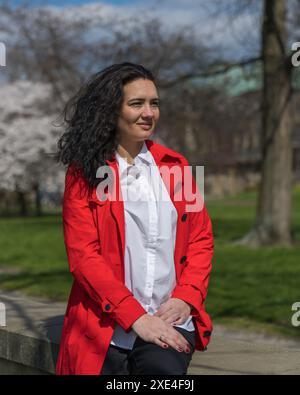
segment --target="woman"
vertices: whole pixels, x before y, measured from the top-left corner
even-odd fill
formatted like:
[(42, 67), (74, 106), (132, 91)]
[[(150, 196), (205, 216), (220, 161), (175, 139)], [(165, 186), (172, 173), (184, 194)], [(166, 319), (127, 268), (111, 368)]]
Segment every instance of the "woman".
[[(189, 209), (188, 200), (185, 196), (178, 198), (178, 191), (182, 192), (189, 177), (177, 179), (168, 176), (163, 169), (183, 171), (189, 164), (182, 155), (150, 140), (159, 118), (159, 99), (153, 75), (141, 65), (123, 63), (112, 65), (93, 76), (67, 105), (64, 112), (67, 129), (59, 141), (59, 161), (68, 166), (63, 204), (64, 237), (70, 270), (74, 279), (64, 321), (56, 370), (56, 374), (186, 374), (194, 350), (205, 350), (210, 338), (212, 327), (210, 319), (204, 308), (213, 251), (213, 238), (210, 220), (204, 204), (197, 211)], [(194, 178), (189, 174), (193, 189), (199, 195)]]

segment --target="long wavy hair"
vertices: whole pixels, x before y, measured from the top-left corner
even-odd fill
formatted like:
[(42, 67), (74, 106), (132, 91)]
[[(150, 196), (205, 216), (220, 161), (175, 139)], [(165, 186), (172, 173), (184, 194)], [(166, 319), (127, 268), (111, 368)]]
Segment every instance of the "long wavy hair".
[(123, 86), (132, 81), (141, 78), (151, 80), (155, 85), (155, 80), (153, 74), (141, 65), (125, 62), (118, 64), (114, 64), (93, 75), (66, 104), (63, 110), (62, 115), (65, 127), (65, 132), (59, 139), (57, 144), (58, 150), (55, 155), (57, 162), (72, 166), (81, 172), (91, 188), (97, 186), (101, 179), (96, 178), (96, 171), (99, 166), (105, 165), (105, 161), (111, 159), (118, 146), (118, 134), (116, 128), (119, 115), (123, 99)]

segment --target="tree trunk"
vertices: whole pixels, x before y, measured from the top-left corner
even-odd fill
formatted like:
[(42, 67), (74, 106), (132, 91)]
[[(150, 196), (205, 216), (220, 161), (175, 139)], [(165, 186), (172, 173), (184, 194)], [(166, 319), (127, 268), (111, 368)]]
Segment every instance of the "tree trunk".
[(42, 211), (41, 198), (40, 193), (39, 184), (35, 184), (33, 190), (34, 188), (35, 196), (35, 202), (36, 214), (37, 216), (41, 216), (42, 215)]
[(286, 54), (286, 0), (264, 0), (264, 16), (262, 34), (262, 51), (264, 84), (262, 102), (262, 176), (257, 207), (256, 221), (254, 227), (243, 239), (240, 243), (252, 246), (269, 245), (275, 244), (280, 245), (289, 245), (291, 241), (290, 216), (291, 204), (292, 170), (292, 131), (291, 108), (291, 65)]
[(25, 193), (21, 191), (17, 191), (18, 199), (20, 207), (20, 215), (22, 216), (26, 216), (28, 213), (26, 198), (26, 197)]

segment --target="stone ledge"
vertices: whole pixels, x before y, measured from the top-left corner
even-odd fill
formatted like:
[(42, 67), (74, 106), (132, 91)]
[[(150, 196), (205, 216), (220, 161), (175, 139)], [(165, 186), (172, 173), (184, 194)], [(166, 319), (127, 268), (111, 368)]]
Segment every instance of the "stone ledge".
[[(6, 309), (6, 327), (0, 327), (0, 374), (54, 374), (56, 361), (58, 353), (61, 330), (66, 307), (66, 303), (57, 303), (50, 301), (42, 301), (31, 298), (27, 298), (20, 294), (0, 292), (0, 302), (5, 303)], [(226, 375), (237, 374), (241, 375), (272, 374), (300, 374), (300, 344), (292, 341), (281, 342), (276, 339), (264, 339), (254, 334), (228, 332), (222, 327), (216, 326), (207, 352), (198, 352), (194, 353), (188, 374), (197, 375)], [(14, 371), (18, 373), (9, 373)]]
[(39, 301), (33, 298), (29, 299), (17, 293), (6, 293), (0, 292), (0, 301), (6, 305), (6, 327), (0, 327), (0, 359), (9, 361), (24, 365), (24, 366), (42, 371), (46, 374), (53, 374), (55, 370), (55, 365), (58, 353), (61, 330), (66, 307), (65, 303), (55, 303), (51, 301)]

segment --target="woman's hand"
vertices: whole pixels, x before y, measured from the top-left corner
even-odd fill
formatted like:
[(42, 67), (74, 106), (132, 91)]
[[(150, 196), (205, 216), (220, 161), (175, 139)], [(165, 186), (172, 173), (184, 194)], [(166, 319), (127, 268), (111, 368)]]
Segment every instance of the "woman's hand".
[(163, 348), (171, 347), (180, 352), (184, 351), (189, 354), (190, 350), (190, 346), (187, 340), (176, 330), (169, 324), (165, 322), (160, 318), (146, 314), (144, 314), (136, 320), (132, 326), (132, 328), (137, 334), (141, 338), (145, 341), (153, 343), (158, 345)]
[(153, 315), (159, 317), (164, 321), (172, 325), (180, 325), (184, 323), (190, 315), (191, 311), (191, 306), (182, 300), (177, 298), (170, 298), (169, 300), (161, 305), (159, 310)]

